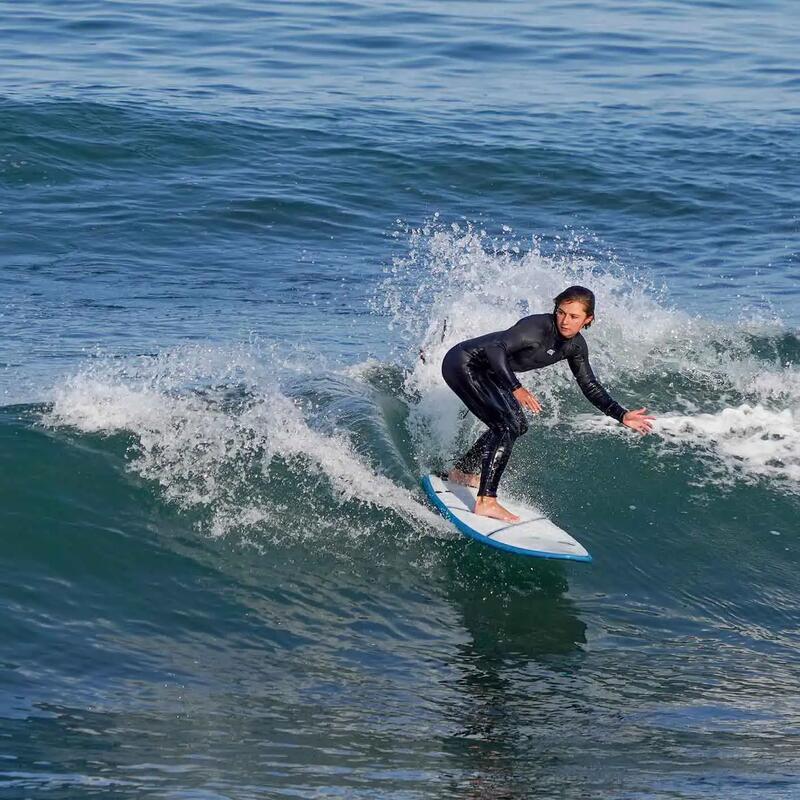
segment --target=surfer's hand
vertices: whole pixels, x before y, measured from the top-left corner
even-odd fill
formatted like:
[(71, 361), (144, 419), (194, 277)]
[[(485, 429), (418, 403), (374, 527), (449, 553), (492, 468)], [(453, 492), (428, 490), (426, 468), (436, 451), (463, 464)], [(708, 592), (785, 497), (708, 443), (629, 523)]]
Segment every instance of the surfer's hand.
[(513, 391), (513, 395), (523, 408), (527, 408), (535, 413), (539, 413), (541, 410), (541, 405), (538, 399), (533, 394), (523, 387), (520, 387)]
[(624, 416), (622, 422), (624, 425), (644, 435), (653, 431), (652, 421), (655, 417), (647, 414), (647, 408), (628, 411)]

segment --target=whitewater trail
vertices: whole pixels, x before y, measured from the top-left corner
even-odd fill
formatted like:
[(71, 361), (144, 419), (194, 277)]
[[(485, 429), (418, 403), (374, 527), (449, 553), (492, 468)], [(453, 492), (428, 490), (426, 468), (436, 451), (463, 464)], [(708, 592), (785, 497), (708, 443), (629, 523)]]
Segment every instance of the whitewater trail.
[[(789, 492), (800, 491), (800, 366), (779, 356), (779, 345), (785, 337), (794, 338), (777, 319), (757, 323), (749, 317), (726, 325), (672, 309), (662, 294), (612, 259), (602, 262), (585, 254), (581, 237), (570, 237), (545, 254), (539, 241), (519, 242), (507, 231), (505, 238), (493, 238), (470, 226), (434, 224), (411, 232), (409, 253), (395, 260), (385, 276), (378, 305), (402, 334), (410, 365), (404, 386), (415, 400), (408, 423), (422, 462), (440, 463), (443, 454), (453, 455), (480, 427), (469, 417), (465, 435), (460, 403), (441, 380), (440, 365), (446, 351), (461, 340), (512, 325), (523, 315), (552, 312), (552, 298), (569, 284), (589, 285), (597, 297), (596, 322), (585, 333), (594, 370), (614, 396), (629, 407), (646, 406), (658, 416), (654, 434), (663, 452), (683, 447), (713, 464), (708, 480), (717, 480), (721, 474), (750, 481), (769, 478)], [(540, 397), (546, 409), (535, 425), (565, 425), (576, 431), (612, 432), (626, 437), (633, 447), (638, 438), (606, 418), (585, 414), (586, 406), (565, 363), (552, 368), (520, 374), (523, 384)]]

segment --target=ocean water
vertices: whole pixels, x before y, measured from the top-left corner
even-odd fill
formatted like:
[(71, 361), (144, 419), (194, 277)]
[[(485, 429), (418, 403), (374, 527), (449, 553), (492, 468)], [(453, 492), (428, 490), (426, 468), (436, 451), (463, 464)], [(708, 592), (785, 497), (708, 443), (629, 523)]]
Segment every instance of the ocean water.
[[(115, 2), (33, 0), (2, 7), (0, 28), (0, 796), (11, 798), (582, 798), (609, 800), (800, 798), (800, 309), (800, 17), (792, 0), (640, 0), (540, 2)], [(478, 430), (440, 380), (440, 358), (452, 343), (550, 309), (553, 296), (571, 282), (591, 285), (598, 297), (597, 321), (586, 335), (595, 369), (616, 399), (657, 414), (655, 433), (640, 439), (598, 414), (581, 397), (564, 365), (522, 377), (545, 406), (517, 446), (504, 483), (507, 492), (538, 505), (591, 550), (593, 565), (560, 564), (493, 553), (455, 533), (424, 501), (419, 474), (444, 467)]]

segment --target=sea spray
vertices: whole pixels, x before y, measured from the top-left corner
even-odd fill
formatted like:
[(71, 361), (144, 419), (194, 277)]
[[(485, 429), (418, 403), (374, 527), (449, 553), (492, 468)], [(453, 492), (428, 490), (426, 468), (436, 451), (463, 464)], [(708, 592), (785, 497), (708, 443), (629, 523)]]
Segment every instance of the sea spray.
[[(436, 218), (427, 226), (409, 231), (409, 251), (396, 259), (387, 271), (377, 304), (403, 336), (399, 356), (409, 364), (404, 388), (413, 401), (408, 423), (422, 463), (440, 466), (482, 428), (479, 422), (466, 415), (459, 401), (443, 383), (440, 370), (443, 356), (457, 341), (509, 326), (526, 314), (551, 312), (554, 295), (574, 283), (590, 286), (598, 299), (595, 324), (585, 333), (594, 370), (611, 393), (629, 407), (646, 406), (657, 415), (656, 440), (664, 452), (687, 446), (709, 465), (708, 479), (771, 479), (792, 493), (800, 487), (800, 366), (784, 353), (799, 353), (797, 336), (786, 331), (778, 319), (766, 319), (760, 325), (749, 318), (722, 323), (670, 308), (663, 294), (612, 257), (602, 261), (587, 252), (579, 235), (544, 245), (540, 239), (523, 243), (509, 233), (495, 238), (470, 225), (445, 225)], [(525, 373), (519, 377), (543, 402), (544, 409), (535, 426), (563, 426), (570, 431), (615, 432), (635, 446), (638, 438), (614, 422), (586, 411), (566, 364), (544, 370)]]
[[(133, 438), (129, 449), (131, 469), (159, 486), (165, 498), (183, 509), (203, 509), (208, 513), (206, 527), (216, 536), (233, 530), (275, 528), (299, 534), (309, 513), (319, 524), (320, 514), (315, 515), (320, 479), (326, 487), (325, 498), (343, 509), (373, 507), (390, 511), (418, 529), (442, 530), (442, 522), (417, 500), (412, 492), (382, 475), (359, 454), (343, 429), (321, 432), (308, 424), (300, 401), (283, 392), (267, 350), (250, 348), (182, 347), (153, 357), (128, 360), (96, 360), (58, 386), (44, 423), (53, 426), (69, 426), (83, 433), (128, 434)], [(280, 498), (269, 488), (279, 467), (292, 473)], [(342, 526), (351, 536), (364, 532), (368, 527), (356, 524)]]

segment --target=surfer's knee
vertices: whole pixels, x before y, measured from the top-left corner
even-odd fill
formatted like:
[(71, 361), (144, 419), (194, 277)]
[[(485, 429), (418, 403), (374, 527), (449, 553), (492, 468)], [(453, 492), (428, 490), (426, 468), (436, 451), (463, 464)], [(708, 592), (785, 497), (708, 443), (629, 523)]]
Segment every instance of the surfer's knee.
[(526, 421), (523, 417), (516, 417), (513, 419), (508, 420), (507, 429), (511, 436), (515, 439), (525, 434), (528, 430), (528, 425)]
[(491, 443), (492, 449), (499, 449), (510, 448), (518, 437), (525, 431), (520, 431), (520, 427), (514, 422), (507, 422), (495, 429), (495, 435)]
[(511, 429), (505, 420), (492, 425), (490, 428), (492, 435), (486, 443), (486, 447), (483, 449), (495, 449), (499, 444), (508, 440), (513, 440), (514, 436), (511, 431)]

